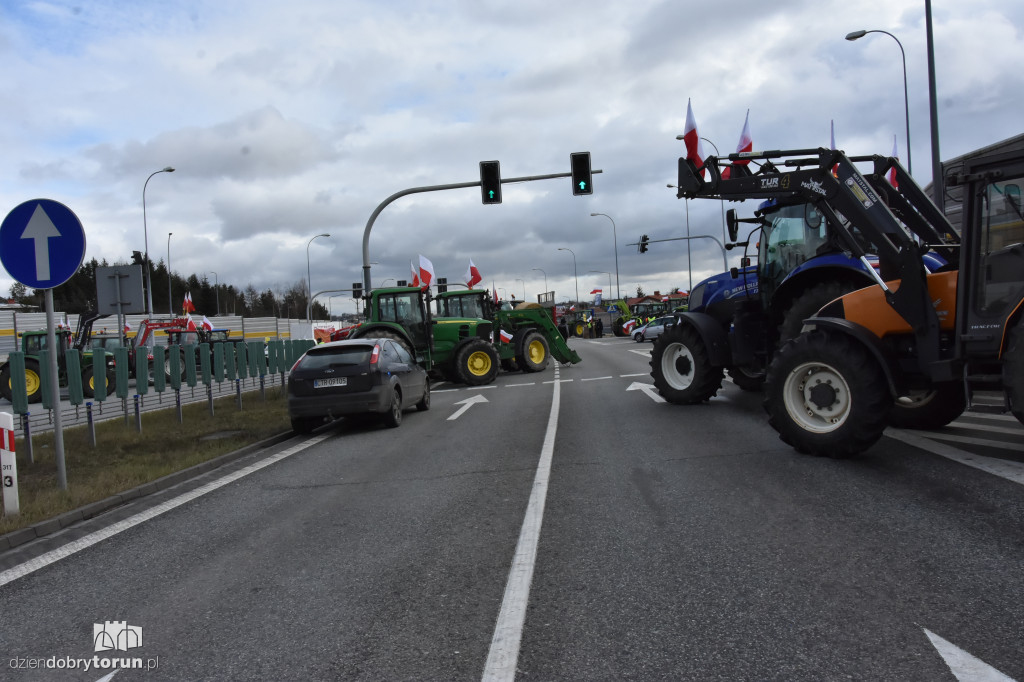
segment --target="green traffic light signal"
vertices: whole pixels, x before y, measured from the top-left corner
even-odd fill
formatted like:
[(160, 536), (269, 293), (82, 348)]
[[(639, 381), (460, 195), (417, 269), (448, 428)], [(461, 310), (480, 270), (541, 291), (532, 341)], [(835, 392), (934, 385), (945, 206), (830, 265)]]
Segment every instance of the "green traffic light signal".
[(483, 161), (479, 163), (482, 198), (482, 204), (498, 204), (502, 203), (501, 187), (500, 164), (496, 159), (495, 161)]
[(580, 152), (570, 154), (573, 195), (588, 195), (593, 193), (591, 161), (589, 152)]

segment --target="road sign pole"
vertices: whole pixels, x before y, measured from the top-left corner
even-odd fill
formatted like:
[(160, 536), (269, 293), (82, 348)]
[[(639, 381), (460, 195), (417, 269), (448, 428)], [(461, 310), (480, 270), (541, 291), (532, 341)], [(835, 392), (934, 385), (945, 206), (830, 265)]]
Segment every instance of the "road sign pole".
[(61, 490), (67, 490), (67, 484), (61, 410), (60, 409), (60, 400), (57, 349), (54, 318), (53, 289), (48, 287), (45, 291), (45, 305), (47, 332), (47, 347), (52, 351), (47, 354), (50, 367), (49, 375), (50, 389), (54, 407), (54, 443), (58, 485)]

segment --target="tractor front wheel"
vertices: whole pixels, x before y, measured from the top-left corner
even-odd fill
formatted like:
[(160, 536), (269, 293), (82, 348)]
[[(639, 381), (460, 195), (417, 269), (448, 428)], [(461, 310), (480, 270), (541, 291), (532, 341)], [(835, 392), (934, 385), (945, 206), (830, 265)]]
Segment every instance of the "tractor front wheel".
[(691, 404), (706, 401), (715, 395), (720, 388), (724, 373), (722, 367), (712, 367), (704, 341), (698, 331), (689, 325), (675, 325), (668, 328), (655, 339), (650, 362), (654, 384), (662, 396), (669, 402), (676, 404)]
[(27, 402), (32, 403), (37, 403), (42, 401), (42, 382), (40, 368), (38, 361), (30, 358), (25, 358), (25, 375)]
[(13, 395), (11, 387), (11, 372), (9, 363), (5, 363), (0, 369), (0, 396), (9, 401), (12, 401)]
[(521, 349), (517, 359), (519, 365), (525, 371), (530, 373), (543, 371), (547, 367), (550, 355), (549, 344), (542, 334), (536, 331), (530, 331), (523, 337)]
[(864, 347), (844, 334), (819, 330), (799, 335), (779, 349), (768, 370), (764, 390), (764, 406), (769, 415), (769, 423), (779, 434), (781, 439), (802, 453), (840, 458), (859, 454), (879, 440), (885, 428), (887, 415), (894, 403), (883, 372), (875, 359)]
[(491, 344), (479, 338), (474, 338), (466, 341), (457, 349), (454, 357), (456, 374), (460, 382), (473, 386), (489, 384), (493, 382), (497, 376), (500, 364), (499, 356)]

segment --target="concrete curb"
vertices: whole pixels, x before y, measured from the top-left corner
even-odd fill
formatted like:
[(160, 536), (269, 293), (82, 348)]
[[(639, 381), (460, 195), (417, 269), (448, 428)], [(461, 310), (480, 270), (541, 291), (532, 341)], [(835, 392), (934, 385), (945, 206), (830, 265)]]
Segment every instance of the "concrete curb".
[(123, 505), (132, 500), (164, 490), (216, 469), (262, 449), (276, 445), (295, 436), (289, 431), (271, 437), (163, 477), (60, 515), (25, 528), (0, 536), (0, 553), (54, 533), (81, 521), (92, 518), (112, 509)]

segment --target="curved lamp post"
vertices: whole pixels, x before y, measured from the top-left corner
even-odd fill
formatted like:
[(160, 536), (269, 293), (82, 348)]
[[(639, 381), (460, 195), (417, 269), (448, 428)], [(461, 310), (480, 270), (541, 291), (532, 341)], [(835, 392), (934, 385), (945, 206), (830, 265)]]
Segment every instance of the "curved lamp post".
[(215, 275), (215, 295), (216, 299), (217, 316), (219, 316), (219, 282), (218, 273), (215, 271), (209, 271)]
[(151, 266), (148, 254), (148, 230), (146, 216), (146, 200), (145, 202), (146, 189), (149, 181), (154, 175), (165, 172), (169, 173), (175, 171), (174, 167), (168, 166), (150, 174), (144, 184), (142, 198), (143, 202), (144, 224), (144, 242), (146, 266), (147, 314), (152, 316), (153, 312), (152, 295), (151, 270)]
[(531, 268), (531, 270), (541, 271), (544, 277), (544, 289), (545, 293), (548, 291), (546, 277), (546, 273), (543, 269), (539, 268)]
[[(613, 228), (613, 236), (615, 252), (615, 261), (616, 287), (617, 299), (621, 299), (621, 293), (619, 285), (619, 269), (617, 249), (617, 241), (616, 226), (614, 221), (609, 215), (602, 213), (591, 213), (590, 217), (601, 216), (607, 217), (611, 221)], [(610, 283), (609, 285), (609, 297), (610, 295)]]
[(569, 251), (572, 255), (574, 263), (574, 276), (576, 291), (576, 297), (575, 302), (578, 303), (580, 302), (578, 288), (578, 281), (576, 259), (574, 252), (571, 249), (563, 247), (559, 247), (558, 250), (562, 250)]
[[(309, 248), (313, 240), (320, 237), (330, 237), (330, 233), (324, 233), (322, 234), (318, 234), (311, 238), (307, 244), (307, 296), (310, 310), (312, 309), (311, 290), (310, 259), (309, 261)], [(311, 323), (311, 313), (310, 313), (308, 322), (309, 320)]]
[(167, 251), (167, 259), (168, 281), (169, 314), (173, 317), (173, 311), (172, 288), (171, 269), (170, 246), (171, 237), (174, 232), (168, 232)]
[(905, 120), (906, 134), (907, 156), (907, 167), (908, 173), (912, 174), (912, 165), (910, 139), (909, 106), (908, 90), (905, 51), (902, 44), (896, 36), (884, 30), (860, 30), (848, 33), (845, 37), (847, 41), (854, 41), (870, 33), (881, 33), (887, 35), (896, 41), (901, 53), (903, 69), (905, 107)]

